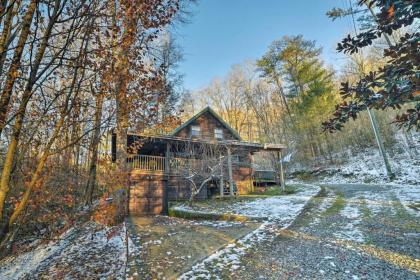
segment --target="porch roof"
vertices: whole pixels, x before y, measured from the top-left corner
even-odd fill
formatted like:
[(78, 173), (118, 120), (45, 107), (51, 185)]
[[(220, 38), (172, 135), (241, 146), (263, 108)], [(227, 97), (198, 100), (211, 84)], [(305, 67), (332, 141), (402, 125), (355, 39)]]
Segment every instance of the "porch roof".
[(135, 136), (152, 141), (168, 142), (169, 143), (183, 142), (200, 143), (212, 145), (218, 145), (233, 146), (249, 148), (250, 150), (259, 151), (263, 150), (268, 151), (280, 151), (285, 150), (286, 146), (282, 144), (267, 143), (263, 144), (236, 140), (225, 140), (207, 139), (189, 138), (185, 138), (169, 135), (156, 135), (142, 134), (131, 132), (127, 134), (130, 135)]

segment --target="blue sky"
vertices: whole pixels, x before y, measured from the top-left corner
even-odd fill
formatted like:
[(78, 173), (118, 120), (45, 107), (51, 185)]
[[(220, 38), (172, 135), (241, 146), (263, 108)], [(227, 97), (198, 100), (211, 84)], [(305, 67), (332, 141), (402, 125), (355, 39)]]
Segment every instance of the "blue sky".
[(192, 8), (193, 15), (189, 24), (180, 26), (177, 30), (178, 41), (184, 52), (185, 60), (180, 64), (179, 71), (185, 75), (184, 82), (186, 88), (192, 90), (198, 89), (206, 85), (215, 77), (222, 77), (229, 71), (231, 66), (249, 59), (257, 59), (263, 55), (272, 41), (280, 38), (285, 35), (296, 35), (301, 34), (307, 39), (316, 40), (318, 45), (323, 47), (323, 58), (327, 64), (337, 67), (343, 61), (335, 50), (336, 45), (347, 32), (351, 30), (349, 19), (337, 20), (333, 22), (325, 15), (326, 11), (335, 6), (343, 7), (348, 2), (344, 0), (199, 0), (198, 5)]

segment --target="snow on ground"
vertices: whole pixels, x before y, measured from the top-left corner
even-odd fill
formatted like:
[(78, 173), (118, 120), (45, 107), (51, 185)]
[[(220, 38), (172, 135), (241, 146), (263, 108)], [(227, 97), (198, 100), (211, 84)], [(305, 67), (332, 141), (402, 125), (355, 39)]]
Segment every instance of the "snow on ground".
[(333, 205), (337, 197), (335, 193), (334, 192), (330, 192), (328, 195), (328, 197), (324, 197), (321, 202), (316, 209), (313, 210), (312, 209), (314, 218), (313, 221), (311, 221), (310, 225), (315, 225), (319, 223), (321, 219), (320, 216), (329, 208)]
[(115, 279), (125, 279), (126, 257), (125, 227), (106, 227), (90, 222), (79, 228), (73, 228), (59, 237), (58, 240), (45, 244), (39, 246), (33, 250), (17, 256), (11, 256), (4, 259), (0, 262), (0, 279), (22, 279), (43, 278), (76, 279), (106, 279), (110, 278)]
[(348, 222), (342, 227), (335, 232), (334, 231), (334, 236), (338, 239), (345, 240), (356, 241), (354, 242), (364, 243), (365, 240), (363, 232), (359, 229), (359, 225), (362, 220), (358, 205), (353, 203), (352, 204), (348, 204), (340, 211), (340, 215), (348, 219)]
[[(260, 198), (250, 201), (244, 200), (234, 201), (221, 207), (215, 208), (208, 208), (202, 209), (196, 206), (191, 207), (186, 204), (181, 204), (174, 207), (174, 209), (186, 212), (197, 213), (205, 215), (206, 214), (234, 214), (256, 219), (275, 220), (278, 222), (281, 220), (285, 220), (289, 216), (295, 217), (295, 210), (299, 211), (302, 209), (295, 209), (291, 208), (291, 205), (297, 205), (303, 202), (307, 202), (312, 197), (315, 190), (319, 192), (319, 187), (307, 184), (297, 183), (303, 186), (299, 191), (299, 192), (293, 195), (277, 196), (266, 198)], [(200, 223), (221, 223), (221, 226), (231, 224), (224, 221), (200, 221)]]
[(233, 204), (233, 213), (253, 217), (266, 218), (271, 221), (287, 223), (294, 219), (299, 214), (302, 209), (299, 206), (303, 207), (310, 198), (319, 191), (319, 187), (315, 187), (310, 185), (305, 185), (304, 190), (292, 195), (280, 196), (275, 196), (263, 199), (257, 199), (253, 201), (242, 204), (236, 207)]
[(238, 225), (242, 224), (242, 222), (228, 221), (219, 221), (205, 220), (201, 220), (199, 221), (192, 221), (191, 223), (192, 225), (209, 226), (216, 228), (229, 228)]
[[(393, 191), (405, 208), (408, 212), (418, 217), (420, 217), (420, 184), (414, 185), (408, 185), (404, 184), (402, 185), (395, 184), (391, 184)], [(414, 209), (413, 206), (417, 206), (417, 210)]]
[(0, 272), (0, 279), (20, 279), (27, 275), (31, 275), (32, 271), (34, 271), (43, 260), (48, 259), (52, 256), (61, 251), (69, 244), (69, 240), (73, 239), (75, 234), (75, 230), (71, 229), (62, 235), (60, 240), (56, 242), (51, 242), (50, 244), (42, 245), (38, 247), (34, 250), (20, 255), (16, 257), (10, 257), (5, 259), (1, 261)]
[(404, 206), (407, 211), (416, 216), (420, 216), (420, 155), (415, 158), (411, 158), (405, 154), (396, 154), (389, 158), (392, 170), (395, 173), (396, 177), (392, 182), (388, 180), (384, 166), (383, 160), (377, 151), (371, 150), (367, 150), (366, 152), (356, 155), (348, 162), (343, 165), (334, 167), (327, 170), (331, 175), (318, 179), (318, 183), (331, 184), (354, 183), (359, 184), (365, 183), (386, 185), (391, 187), (396, 196)]
[(354, 196), (358, 199), (359, 203), (362, 201), (364, 202), (367, 209), (374, 214), (378, 214), (383, 211), (382, 210), (381, 208), (386, 207), (394, 214), (395, 210), (392, 206), (392, 201), (389, 196), (391, 194), (387, 192), (373, 192), (368, 190), (366, 191), (360, 191), (355, 193)]
[[(391, 183), (388, 180), (382, 157), (377, 150), (366, 150), (365, 152), (352, 156), (347, 163), (337, 166), (330, 167), (326, 170), (333, 174), (327, 176), (322, 178), (321, 182), (326, 183), (368, 183), (387, 184)], [(411, 158), (404, 154), (396, 154), (389, 158), (391, 168), (396, 177), (392, 183), (400, 185), (406, 184), (411, 185), (420, 185), (420, 157), (416, 158)]]
[(319, 192), (319, 187), (305, 184), (303, 190), (293, 195), (281, 196), (259, 199), (252, 201), (239, 204), (233, 204), (234, 213), (252, 217), (265, 217), (267, 219), (259, 228), (211, 255), (202, 261), (193, 266), (191, 270), (180, 276), (179, 280), (195, 279), (220, 279), (210, 270), (221, 270), (227, 268), (232, 272), (238, 269), (241, 265), (241, 257), (254, 246), (258, 246), (259, 242), (270, 240), (275, 237), (275, 232), (282, 228), (287, 228), (293, 221), (310, 199)]

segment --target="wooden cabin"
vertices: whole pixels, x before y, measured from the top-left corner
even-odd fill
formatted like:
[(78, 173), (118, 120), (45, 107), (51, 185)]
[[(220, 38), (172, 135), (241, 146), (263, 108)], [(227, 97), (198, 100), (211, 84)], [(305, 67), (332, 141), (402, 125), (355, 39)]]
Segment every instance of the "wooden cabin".
[[(211, 175), (213, 179), (207, 182), (194, 199), (207, 199), (213, 196), (228, 196), (245, 194), (253, 190), (252, 154), (263, 150), (281, 153), (283, 146), (244, 142), (238, 133), (232, 128), (214, 111), (209, 106), (201, 111), (177, 128), (170, 135), (150, 135), (129, 133), (127, 141), (129, 155), (127, 160), (131, 173), (130, 178), (131, 182), (129, 204), (130, 214), (158, 214), (167, 213), (168, 201), (184, 200), (189, 199), (191, 192), (191, 182), (187, 179), (193, 177), (194, 182), (198, 185)], [(113, 159), (115, 160), (116, 140), (113, 136)]]

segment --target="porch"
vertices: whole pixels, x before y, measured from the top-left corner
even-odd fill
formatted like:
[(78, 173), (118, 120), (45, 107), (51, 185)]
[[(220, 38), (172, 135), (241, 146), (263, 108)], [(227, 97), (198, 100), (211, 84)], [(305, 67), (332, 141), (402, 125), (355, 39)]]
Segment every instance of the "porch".
[(165, 175), (182, 175), (188, 167), (192, 168), (199, 165), (204, 163), (202, 160), (187, 158), (172, 157), (170, 156), (167, 157), (161, 156), (145, 155), (139, 154), (141, 155), (130, 155), (127, 160), (129, 169), (133, 172), (138, 173), (147, 173)]
[[(253, 153), (261, 151), (281, 151), (282, 147), (228, 140), (222, 141), (213, 141), (202, 139), (192, 139), (164, 136), (151, 136), (130, 134), (127, 140), (128, 153), (127, 163), (130, 174), (131, 185), (130, 192), (130, 212), (139, 214), (144, 213), (165, 213), (169, 201), (189, 199), (193, 190), (191, 186), (191, 179), (197, 184), (206, 181), (205, 188), (199, 188), (195, 198), (200, 199), (205, 199), (214, 195), (225, 196), (233, 196), (248, 193), (253, 190), (252, 176), (253, 172), (251, 165), (253, 160)], [(116, 149), (114, 149), (112, 158), (116, 159)]]

